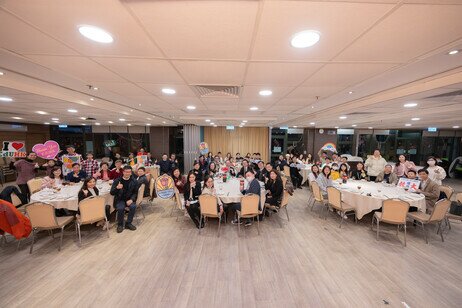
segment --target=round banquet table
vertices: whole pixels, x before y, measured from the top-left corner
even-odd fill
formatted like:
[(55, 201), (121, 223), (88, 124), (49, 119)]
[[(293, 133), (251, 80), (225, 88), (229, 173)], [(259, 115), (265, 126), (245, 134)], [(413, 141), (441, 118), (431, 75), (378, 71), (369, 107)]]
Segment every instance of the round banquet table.
[[(224, 183), (222, 179), (218, 178), (219, 179), (215, 179), (214, 184), (216, 191), (217, 197), (224, 203), (239, 203), (243, 195), (240, 190), (240, 178), (232, 178), (228, 180)], [(266, 197), (264, 183), (260, 182), (261, 189), (261, 193), (260, 204), (262, 209), (263, 209)], [(244, 179), (245, 183), (244, 186), (247, 190), (248, 186), (248, 182)]]
[[(360, 219), (367, 214), (382, 207), (382, 201), (391, 198), (396, 198), (408, 202), (412, 206), (417, 207), (419, 211), (425, 212), (426, 208), (425, 197), (422, 195), (408, 192), (401, 188), (387, 184), (363, 181), (348, 180), (346, 184), (343, 184), (339, 181), (334, 181), (334, 187), (339, 189), (342, 194), (342, 201), (349, 205), (355, 207), (357, 218)], [(362, 189), (357, 189), (359, 185)]]
[[(30, 196), (31, 202), (42, 202), (47, 203), (52, 205), (58, 209), (62, 209), (60, 208), (76, 211), (78, 210), (78, 193), (83, 183), (81, 182), (76, 184), (63, 186), (59, 192), (53, 189), (46, 188), (35, 193)], [(106, 198), (106, 204), (110, 204), (112, 213), (113, 209), (113, 196), (109, 194), (111, 186), (108, 182), (98, 182), (96, 186), (99, 191), (99, 196)]]
[(311, 170), (312, 164), (305, 164), (303, 168), (300, 171), (301, 174), (303, 178), (302, 183), (303, 185), (308, 179), (308, 177), (311, 172)]

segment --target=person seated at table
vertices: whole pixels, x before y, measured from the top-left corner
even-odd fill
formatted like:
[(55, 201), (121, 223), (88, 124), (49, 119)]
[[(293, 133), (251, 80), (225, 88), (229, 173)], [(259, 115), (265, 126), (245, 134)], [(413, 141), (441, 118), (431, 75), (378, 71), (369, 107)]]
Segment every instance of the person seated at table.
[(278, 159), (274, 162), (274, 169), (277, 169), (278, 171), (282, 171), (284, 170), (284, 166), (288, 165), (286, 160), (285, 159), (283, 155), (279, 155)]
[(378, 174), (375, 180), (375, 182), (384, 182), (388, 184), (391, 184), (396, 185), (398, 182), (398, 178), (396, 174), (394, 173), (392, 173), (392, 167), (390, 164), (386, 164), (383, 171)]
[(291, 162), (289, 166), (290, 168), (290, 175), (294, 188), (297, 188), (302, 189), (302, 185), (303, 177), (300, 173), (301, 166), (297, 163), (297, 157), (293, 156)]
[(282, 200), (284, 188), (283, 190), (283, 183), (280, 174), (274, 169), (270, 171), (269, 175), (269, 179), (266, 183), (265, 185), (266, 193), (266, 198), (265, 203), (269, 204), (278, 208), (279, 208)]
[(224, 211), (224, 210), (222, 201), (218, 198), (216, 193), (216, 189), (214, 187), (214, 181), (213, 177), (206, 175), (204, 179), (204, 185), (202, 190), (202, 194), (208, 194), (217, 197), (217, 212), (218, 210), (222, 215)]
[(339, 171), (340, 178), (344, 179), (349, 178), (348, 166), (346, 164), (342, 163), (340, 166)]
[(115, 179), (111, 187), (110, 194), (114, 196), (114, 207), (117, 211), (117, 216), (118, 222), (117, 233), (123, 232), (124, 228), (123, 224), (124, 222), (124, 218), (125, 208), (129, 208), (128, 218), (125, 224), (125, 229), (136, 230), (136, 227), (132, 223), (135, 214), (136, 206), (136, 202), (138, 190), (138, 184), (136, 180), (132, 176), (132, 168), (129, 166), (124, 166), (122, 176)]
[(313, 159), (311, 154), (309, 153), (308, 152), (305, 162), (307, 164), (313, 163)]
[[(205, 175), (210, 175), (208, 176), (214, 177), (219, 171), (215, 162), (213, 160), (209, 165), (208, 169)], [(202, 179), (203, 178), (199, 179), (202, 180)]]
[(337, 153), (333, 153), (332, 156), (332, 163), (337, 163), (335, 164), (340, 165), (341, 161), (339, 155)]
[(109, 164), (106, 162), (102, 162), (100, 166), (100, 170), (93, 174), (93, 177), (98, 180), (99, 179), (105, 181), (109, 181), (110, 179), (110, 175)]
[(228, 169), (228, 173), (229, 173), (231, 177), (235, 177), (236, 176), (236, 172), (235, 169), (232, 164), (231, 160), (226, 160), (225, 163), (226, 168)]
[(243, 159), (240, 153), (238, 153), (240, 152), (236, 153), (235, 157), (236, 161), (241, 161)]
[(319, 166), (317, 165), (312, 165), (311, 168), (311, 172), (308, 176), (308, 179), (310, 183), (316, 180), (320, 172)]
[(305, 160), (304, 154), (300, 154), (297, 159), (297, 163), (301, 164), (305, 164), (306, 162), (306, 158)]
[(129, 154), (128, 158), (124, 160), (124, 163), (129, 166), (134, 166), (136, 163), (135, 158), (133, 153), (129, 153)]
[(192, 220), (198, 229), (204, 227), (205, 222), (204, 221), (201, 226), (200, 222), (200, 205), (198, 199), (199, 195), (201, 195), (201, 186), (200, 182), (196, 180), (196, 176), (193, 172), (189, 172), (186, 183), (184, 187), (184, 195), (185, 205), (186, 209)]
[(407, 173), (410, 169), (414, 169), (416, 168), (415, 164), (411, 161), (406, 160), (406, 157), (402, 154), (398, 156), (398, 160), (393, 171), (398, 177), (406, 177)]
[(121, 153), (113, 153), (111, 150), (110, 155), (110, 157), (112, 162), (109, 168), (111, 170), (115, 168), (116, 167), (115, 162), (119, 160), (123, 161), (122, 160), (122, 158), (120, 154)]
[(225, 160), (226, 162), (226, 160), (230, 160), (232, 157), (231, 153), (229, 151), (226, 155)]
[(52, 169), (53, 171), (54, 167), (60, 167), (62, 166), (62, 162), (56, 158), (52, 159), (48, 159), (46, 163), (39, 167), (40, 170), (45, 170), (46, 176), (50, 176), (52, 173)]
[(83, 200), (89, 197), (93, 196), (97, 196), (99, 195), (99, 191), (97, 187), (96, 186), (96, 182), (95, 178), (86, 178), (81, 188), (78, 193), (78, 201), (79, 203)]
[[(258, 208), (261, 210), (260, 198), (261, 194), (261, 189), (259, 181), (255, 178), (255, 173), (251, 170), (249, 169), (245, 174), (246, 179), (249, 184), (248, 189), (244, 189), (244, 183), (240, 182), (240, 190), (243, 195), (250, 194), (255, 194), (259, 196)], [(240, 211), (241, 209), (241, 203), (236, 203), (232, 205), (231, 204), (230, 209), (234, 209), (236, 211)], [(252, 224), (250, 219), (249, 219), (245, 221), (245, 226), (249, 226)], [(237, 218), (232, 221), (233, 224), (237, 224), (238, 222)]]
[(340, 176), (339, 167), (337, 163), (332, 163), (331, 168), (331, 179), (334, 181), (340, 178)]
[(203, 175), (207, 170), (208, 164), (204, 156), (205, 155), (200, 155), (199, 158), (198, 163), (199, 161), (200, 169), (200, 170)]
[(421, 182), (420, 188), (414, 192), (422, 194), (425, 196), (427, 212), (431, 213), (433, 211), (435, 203), (437, 202), (440, 196), (440, 188), (438, 184), (434, 181), (430, 179), (428, 169), (421, 169), (417, 172)]
[(177, 188), (179, 193), (182, 194), (184, 193), (184, 186), (186, 182), (186, 179), (181, 174), (181, 172), (179, 168), (175, 168), (172, 172), (172, 178), (174, 182), (175, 187)]
[(417, 176), (417, 172), (413, 169), (409, 169), (411, 170), (408, 170), (406, 177), (409, 179), (414, 180), (419, 180)]
[(245, 158), (242, 162), (242, 167), (238, 174), (237, 173), (237, 177), (245, 177), (245, 175), (247, 172), (247, 171), (251, 170), (251, 168), (249, 164), (249, 161), (246, 159)]
[(220, 150), (217, 154), (219, 160), (219, 164), (218, 162), (217, 165), (225, 163), (224, 162), (224, 160), (222, 156), (222, 152), (221, 154)]
[(162, 159), (158, 164), (160, 167), (160, 175), (166, 174), (170, 174), (171, 171), (170, 166), (171, 168), (171, 163), (168, 159), (168, 157), (166, 153), (163, 153), (162, 155)]
[(110, 180), (113, 180), (122, 177), (123, 175), (122, 160), (116, 160), (115, 163), (115, 168), (110, 171), (109, 176)]
[(145, 161), (145, 166), (152, 166), (154, 162), (153, 161), (152, 156), (150, 152), (149, 151), (146, 155), (147, 157)]
[(366, 172), (364, 168), (364, 164), (362, 162), (358, 162), (356, 166), (356, 170), (354, 170), (350, 172), (350, 178), (354, 179), (355, 180), (367, 180), (368, 178), (367, 172)]
[(332, 162), (331, 158), (327, 157), (325, 157), (324, 162), (321, 166), (323, 166), (321, 167), (327, 166), (331, 167)]
[(179, 167), (179, 162), (177, 158), (176, 159), (176, 155), (175, 153), (171, 153), (170, 158), (170, 172), (174, 169), (178, 167)]
[(215, 155), (214, 158), (213, 162), (214, 162), (216, 166), (220, 166), (222, 164), (221, 157), (219, 155)]
[(193, 164), (193, 169), (189, 172), (193, 172), (195, 174), (196, 178), (197, 181), (201, 182), (203, 178), (203, 174), (200, 168), (200, 165), (198, 161), (195, 161)]
[(347, 161), (348, 161), (347, 157), (342, 156), (341, 158), (340, 156), (340, 162), (341, 164), (345, 164), (347, 167), (348, 172), (350, 169), (350, 167)]
[(86, 157), (87, 159), (82, 162), (81, 165), (82, 170), (86, 173), (88, 177), (92, 177), (94, 173), (96, 173), (97, 172), (99, 168), (99, 164), (98, 163), (94, 158), (93, 153), (89, 152), (88, 152)]
[(273, 167), (272, 164), (268, 162), (265, 166), (264, 170), (262, 171), (264, 179), (263, 183), (264, 182), (266, 183), (270, 176), (270, 173), (272, 169), (273, 171)]
[(259, 181), (263, 182), (265, 181), (265, 177), (264, 173), (265, 169), (264, 166), (264, 162), (262, 161), (258, 161), (257, 164), (255, 171), (255, 176)]
[(51, 170), (51, 174), (42, 179), (42, 183), (41, 187), (42, 189), (47, 188), (54, 188), (58, 187), (62, 185), (64, 181), (63, 178), (61, 167), (56, 166)]
[(73, 163), (72, 166), (72, 172), (68, 173), (66, 176), (66, 181), (73, 183), (78, 183), (81, 181), (82, 181), (87, 178), (87, 176), (86, 172), (80, 169), (80, 165), (77, 163)]
[(144, 167), (139, 167), (136, 172), (137, 176), (135, 178), (138, 184), (138, 190), (139, 188), (143, 184), (145, 185), (143, 195), (143, 197), (149, 197), (150, 195), (150, 189), (149, 180), (148, 180), (146, 175), (146, 171)]
[(331, 172), (331, 168), (327, 165), (325, 165), (322, 169), (322, 170), (321, 174), (319, 174), (316, 180), (317, 183), (321, 191), (324, 196), (327, 196), (327, 187), (331, 187), (334, 185), (330, 176)]

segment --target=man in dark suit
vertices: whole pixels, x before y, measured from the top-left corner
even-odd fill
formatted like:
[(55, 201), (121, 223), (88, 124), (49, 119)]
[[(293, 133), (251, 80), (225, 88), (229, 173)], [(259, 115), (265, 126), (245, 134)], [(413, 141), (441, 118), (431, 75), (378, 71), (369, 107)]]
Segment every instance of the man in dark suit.
[[(244, 195), (249, 194), (255, 194), (259, 196), (259, 210), (261, 210), (260, 200), (261, 196), (261, 187), (259, 181), (255, 178), (255, 174), (252, 170), (248, 170), (245, 174), (246, 179), (249, 184), (248, 188), (244, 190), (244, 185), (240, 186), (241, 193)], [(236, 203), (231, 207), (232, 209), (240, 211), (241, 209), (241, 205), (240, 203)], [(250, 226), (251, 224), (251, 220), (249, 219), (245, 221), (245, 226)], [(237, 225), (238, 221), (239, 220), (235, 219), (232, 223)]]
[(165, 152), (162, 156), (162, 160), (158, 163), (160, 167), (160, 175), (165, 174), (169, 174), (171, 171), (171, 163), (168, 159), (168, 157), (166, 153)]
[(428, 175), (429, 174), (428, 170), (424, 169), (420, 169), (418, 172), (419, 177), (421, 181), (421, 185), (420, 189), (416, 190), (417, 193), (421, 193), (425, 196), (427, 213), (428, 212), (432, 212), (434, 208), (434, 206), (438, 199), (440, 195), (440, 189), (438, 184), (430, 179)]
[(242, 167), (241, 169), (237, 175), (237, 177), (245, 177), (246, 172), (252, 169), (251, 168), (249, 165), (249, 161), (246, 159), (245, 158), (242, 162)]
[(128, 208), (129, 210), (128, 218), (124, 227), (133, 231), (137, 229), (132, 223), (135, 214), (136, 206), (136, 201), (138, 189), (138, 184), (136, 180), (132, 176), (132, 168), (126, 165), (123, 169), (123, 176), (115, 179), (110, 190), (110, 194), (114, 196), (114, 208), (118, 211), (117, 215), (118, 221), (117, 233), (121, 233), (124, 229), (123, 225), (125, 208)]

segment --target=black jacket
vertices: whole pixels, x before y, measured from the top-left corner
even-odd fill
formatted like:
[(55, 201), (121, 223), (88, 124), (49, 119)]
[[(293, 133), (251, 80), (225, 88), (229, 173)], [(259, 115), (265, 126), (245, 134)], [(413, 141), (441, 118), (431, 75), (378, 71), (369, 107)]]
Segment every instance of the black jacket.
[(114, 196), (114, 207), (119, 201), (123, 201), (125, 202), (129, 200), (136, 202), (138, 189), (138, 184), (136, 180), (132, 177), (130, 177), (128, 186), (124, 185), (124, 187), (120, 190), (116, 188), (123, 178), (124, 177), (120, 177), (115, 179), (111, 187), (110, 194)]
[(168, 173), (166, 174), (169, 174), (171, 171), (171, 164), (170, 160), (166, 160), (166, 161), (161, 160), (158, 164), (160, 167), (160, 175)]
[(149, 182), (146, 176), (147, 175), (144, 175), (140, 177), (135, 177), (137, 181), (138, 185), (138, 190), (140, 186), (141, 187), (142, 184), (145, 184), (144, 193), (143, 192), (143, 197), (149, 197), (150, 195), (150, 187)]
[(245, 167), (243, 165), (242, 167), (237, 175), (238, 178), (240, 176), (245, 177), (245, 173), (249, 170), (253, 170), (252, 169), (250, 166), (246, 168), (248, 169), (244, 170)]
[(354, 179), (355, 180), (359, 180), (366, 179), (367, 181), (367, 172), (364, 170), (358, 171), (360, 170), (355, 170), (350, 172), (350, 177)]
[[(83, 200), (89, 197), (93, 196), (89, 190), (87, 197), (86, 195), (85, 197), (85, 195), (82, 189), (81, 189), (78, 194), (78, 201), (79, 203)], [(96, 195), (97, 196), (99, 195), (99, 191), (97, 187), (96, 186), (93, 188)]]
[(185, 202), (189, 200), (190, 201), (194, 200), (198, 200), (198, 196), (201, 195), (202, 190), (201, 187), (200, 181), (197, 181), (196, 179), (196, 184), (194, 188), (192, 190), (192, 196), (191, 193), (191, 189), (190, 184), (188, 181), (185, 185), (184, 190), (184, 198)]
[(265, 185), (265, 189), (270, 191), (271, 193), (271, 197), (279, 201), (282, 200), (283, 192), (283, 185), (282, 180), (277, 179), (274, 181), (270, 179)]

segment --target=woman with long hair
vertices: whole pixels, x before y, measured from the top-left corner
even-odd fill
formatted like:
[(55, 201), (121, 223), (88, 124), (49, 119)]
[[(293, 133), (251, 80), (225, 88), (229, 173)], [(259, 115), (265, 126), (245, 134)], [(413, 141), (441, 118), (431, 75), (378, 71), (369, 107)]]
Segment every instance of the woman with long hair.
[(317, 181), (316, 180), (320, 172), (320, 170), (319, 166), (314, 164), (314, 165), (311, 166), (311, 172), (308, 176), (309, 182)]
[(284, 188), (283, 189), (283, 184), (282, 179), (278, 171), (274, 169), (269, 172), (269, 178), (265, 185), (265, 188), (267, 192), (265, 202), (271, 205), (275, 206), (279, 208), (282, 200)]
[(179, 168), (175, 168), (172, 172), (172, 178), (174, 182), (175, 187), (177, 188), (179, 193), (182, 194), (184, 193), (184, 188), (186, 181), (184, 177), (185, 176), (182, 176)]
[(110, 175), (109, 164), (106, 162), (102, 162), (100, 166), (100, 170), (92, 175), (96, 179), (100, 179), (104, 181), (109, 181), (110, 179)]
[(185, 206), (187, 211), (197, 228), (202, 228), (204, 224), (200, 225), (200, 207), (198, 199), (199, 195), (201, 195), (201, 187), (200, 182), (196, 181), (196, 176), (193, 172), (189, 172), (187, 177), (187, 181), (184, 187), (184, 194)]
[(51, 171), (50, 175), (42, 179), (42, 183), (41, 187), (42, 189), (47, 188), (53, 188), (61, 186), (64, 182), (61, 167), (54, 166), (51, 170)]
[(401, 154), (402, 155), (399, 155), (397, 159), (397, 164), (396, 162), (394, 170), (393, 172), (399, 177), (404, 177), (406, 176), (408, 171), (411, 170), (415, 170), (416, 168), (414, 162), (406, 160), (406, 159), (405, 155)]
[(331, 176), (331, 168), (327, 165), (323, 167), (322, 170), (321, 174), (317, 177), (316, 181), (320, 188), (323, 194), (323, 195), (327, 195), (327, 187), (329, 187), (333, 186), (333, 184), (330, 174)]
[(350, 178), (351, 178), (355, 180), (368, 180), (368, 175), (365, 169), (364, 170), (364, 165), (362, 162), (358, 162), (356, 166), (356, 170), (350, 172)]

